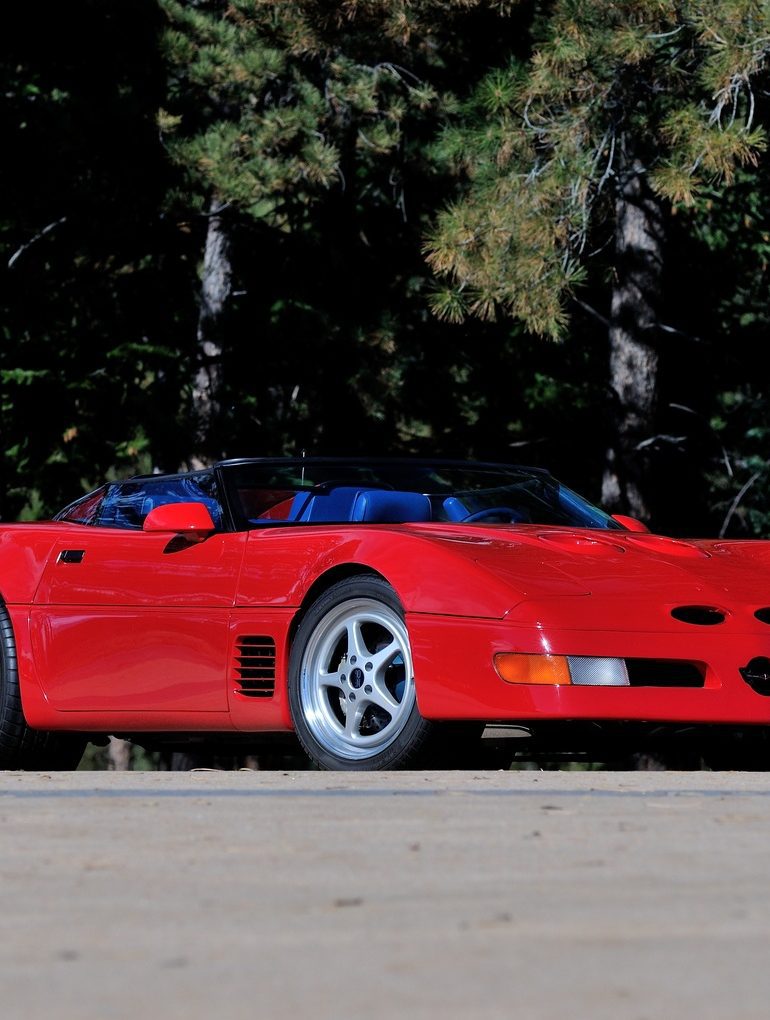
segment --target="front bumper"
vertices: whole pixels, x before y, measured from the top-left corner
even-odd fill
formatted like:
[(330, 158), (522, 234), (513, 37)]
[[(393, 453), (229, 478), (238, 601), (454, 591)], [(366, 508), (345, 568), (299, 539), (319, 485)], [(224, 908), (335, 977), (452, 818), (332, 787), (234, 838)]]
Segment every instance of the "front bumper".
[[(655, 631), (625, 629), (612, 631), (526, 626), (509, 621), (410, 614), (407, 619), (412, 645), (418, 704), (423, 717), (431, 719), (471, 719), (489, 721), (574, 720), (628, 720), (691, 723), (770, 724), (770, 697), (755, 692), (739, 673), (752, 658), (770, 656), (770, 628), (763, 625)], [(505, 683), (493, 667), (494, 654), (503, 652), (664, 660), (697, 663), (703, 675), (703, 687), (650, 686), (612, 687)]]

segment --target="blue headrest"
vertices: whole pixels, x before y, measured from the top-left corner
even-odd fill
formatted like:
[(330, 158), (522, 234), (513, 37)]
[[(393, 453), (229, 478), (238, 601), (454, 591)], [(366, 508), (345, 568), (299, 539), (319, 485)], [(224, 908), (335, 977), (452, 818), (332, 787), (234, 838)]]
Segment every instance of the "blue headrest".
[(359, 521), (389, 523), (422, 522), (431, 520), (431, 504), (429, 498), (421, 493), (386, 490), (364, 490), (358, 495), (353, 508), (353, 521)]
[(305, 522), (338, 522), (351, 520), (353, 507), (357, 497), (361, 491), (358, 487), (345, 487), (341, 486), (326, 492), (300, 492), (295, 497), (287, 519)]
[(306, 509), (313, 498), (313, 494), (308, 490), (296, 492), (293, 498), (292, 503), (287, 515), (287, 520), (294, 521), (301, 520), (303, 511)]

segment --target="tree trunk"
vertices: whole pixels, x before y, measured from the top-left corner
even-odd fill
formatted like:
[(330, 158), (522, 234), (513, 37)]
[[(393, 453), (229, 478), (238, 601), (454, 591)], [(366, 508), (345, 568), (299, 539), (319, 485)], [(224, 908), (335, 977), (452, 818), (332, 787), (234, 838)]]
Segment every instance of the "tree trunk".
[(110, 735), (107, 751), (107, 766), (108, 770), (131, 770), (131, 755), (132, 747), (131, 743), (127, 740)]
[(224, 204), (214, 195), (209, 206), (208, 224), (201, 280), (200, 306), (197, 331), (198, 365), (192, 392), (192, 412), (194, 424), (194, 453), (188, 466), (198, 469), (223, 455), (219, 426), (221, 422), (222, 361), (224, 320), (232, 289), (232, 269), (229, 238), (223, 216)]
[(613, 432), (607, 450), (602, 489), (602, 503), (609, 511), (629, 514), (643, 520), (649, 519), (650, 511), (645, 495), (645, 455), (639, 444), (652, 435), (656, 405), (658, 361), (656, 342), (657, 311), (661, 287), (664, 230), (661, 204), (649, 187), (642, 163), (637, 159), (630, 159), (622, 176), (616, 203), (616, 242), (615, 281), (612, 294), (609, 336), (610, 356), (610, 384), (614, 399)]

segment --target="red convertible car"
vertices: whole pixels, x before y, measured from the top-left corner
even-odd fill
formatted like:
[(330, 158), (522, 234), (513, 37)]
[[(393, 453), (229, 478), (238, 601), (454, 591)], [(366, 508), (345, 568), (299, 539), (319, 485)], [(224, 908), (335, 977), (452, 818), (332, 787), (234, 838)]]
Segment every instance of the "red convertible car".
[(765, 735), (770, 710), (770, 541), (683, 540), (652, 534), (634, 520), (609, 516), (540, 469), (449, 460), (231, 459), (197, 472), (136, 477), (104, 485), (67, 506), (50, 521), (0, 526), (0, 768), (74, 768), (87, 741), (118, 734), (148, 746), (247, 746), (282, 734), (298, 740), (314, 767), (341, 770), (396, 769), (443, 763), (492, 725), (569, 754), (591, 754), (594, 743), (609, 733), (620, 747), (634, 747), (644, 733), (697, 734), (698, 741), (730, 727)]

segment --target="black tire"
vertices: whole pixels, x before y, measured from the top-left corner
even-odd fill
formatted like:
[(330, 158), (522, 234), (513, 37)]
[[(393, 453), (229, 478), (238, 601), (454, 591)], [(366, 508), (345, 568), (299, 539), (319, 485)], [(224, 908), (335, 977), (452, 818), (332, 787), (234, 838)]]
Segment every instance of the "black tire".
[(292, 719), (299, 741), (314, 764), (324, 770), (365, 771), (425, 767), (441, 727), (421, 717), (417, 706), (410, 648), (402, 607), (393, 589), (381, 578), (357, 576), (338, 582), (322, 594), (303, 617), (291, 649), (288, 689)]
[(86, 738), (76, 734), (56, 733), (31, 729), (27, 724), (23, 714), (19, 684), (16, 648), (12, 624), (6, 607), (0, 603), (0, 769), (53, 770), (71, 770), (77, 768), (86, 746)]

